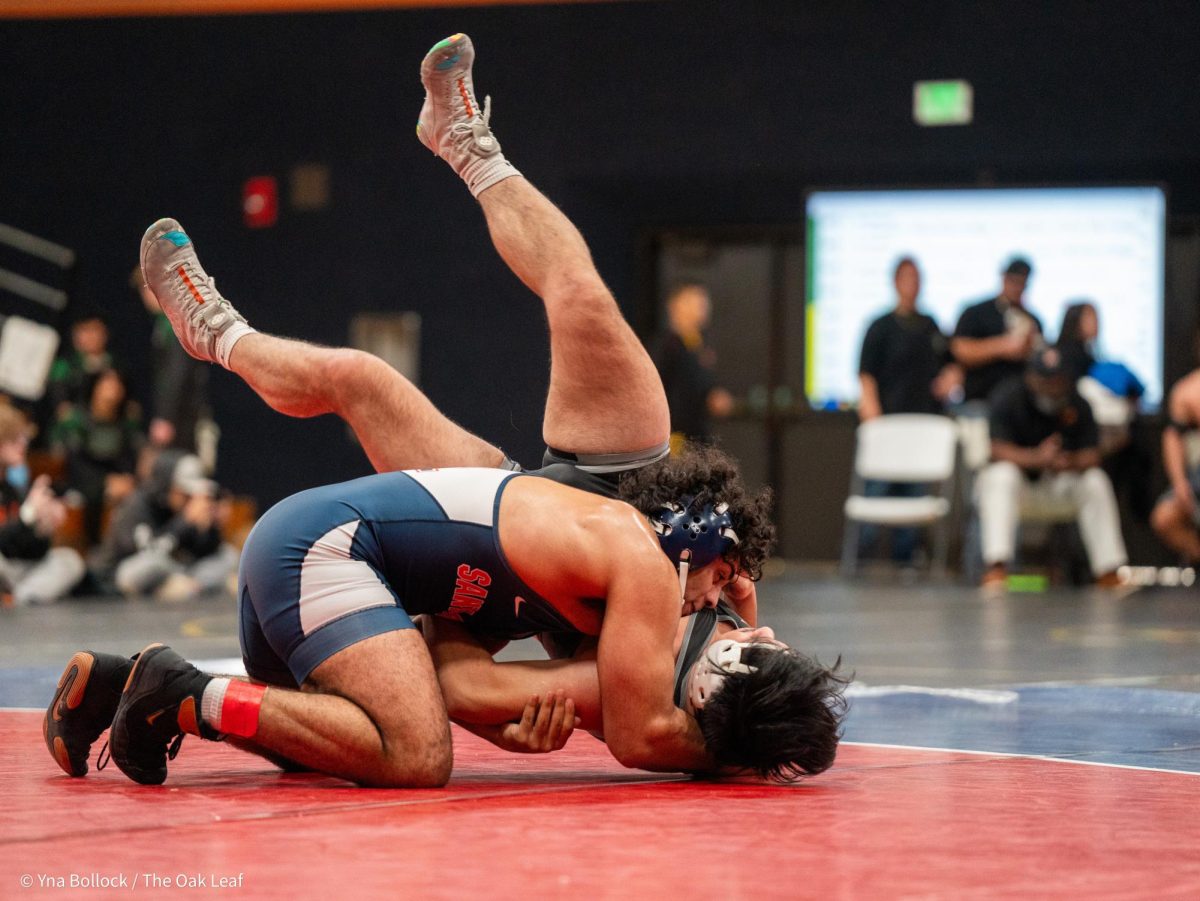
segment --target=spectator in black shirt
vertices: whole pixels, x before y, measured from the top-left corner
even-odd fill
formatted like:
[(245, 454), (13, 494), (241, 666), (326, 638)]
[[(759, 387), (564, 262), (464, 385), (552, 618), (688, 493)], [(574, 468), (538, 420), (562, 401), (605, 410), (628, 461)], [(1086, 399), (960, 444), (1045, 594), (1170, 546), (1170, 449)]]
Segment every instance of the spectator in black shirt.
[[(895, 265), (894, 278), (897, 299), (895, 309), (871, 322), (865, 335), (861, 352), (859, 377), (861, 388), (859, 415), (863, 422), (882, 415), (901, 413), (941, 413), (949, 396), (962, 382), (962, 372), (950, 356), (946, 340), (935, 320), (917, 310), (917, 300), (920, 288), (920, 271), (913, 257), (903, 257)], [(899, 563), (910, 563), (919, 533), (916, 528), (897, 528), (892, 531), (892, 558)], [(891, 483), (871, 480), (863, 487), (867, 496), (920, 496), (925, 486), (909, 483)], [(877, 541), (878, 528), (868, 525), (862, 528), (861, 542), (865, 551)]]
[(920, 286), (920, 274), (916, 261), (905, 256), (896, 264), (894, 275), (897, 298), (895, 309), (872, 322), (865, 335), (861, 353), (859, 374), (861, 389), (859, 416), (864, 421), (880, 415), (899, 413), (943, 413), (945, 403), (962, 380), (962, 372), (949, 353), (947, 342), (934, 319), (916, 309)]
[(1032, 268), (1029, 262), (1019, 257), (1011, 260), (1003, 271), (1001, 293), (996, 297), (969, 306), (961, 315), (950, 344), (953, 355), (965, 369), (964, 396), (966, 401), (986, 401), (996, 386), (1009, 377), (1020, 376), (1030, 355), (1041, 343), (1042, 326), (1040, 320), (1023, 306), (1024, 293)]
[(708, 441), (711, 436), (711, 417), (725, 417), (732, 409), (732, 399), (728, 392), (718, 386), (714, 374), (715, 352), (704, 344), (703, 331), (709, 321), (710, 307), (709, 291), (698, 283), (684, 283), (673, 289), (667, 297), (667, 329), (657, 337), (651, 349), (651, 356), (662, 380), (670, 410), (672, 451), (677, 453), (685, 441)]
[(985, 571), (983, 582), (984, 589), (1003, 589), (1014, 550), (1022, 494), (1030, 492), (1072, 499), (1078, 509), (1077, 522), (1097, 584), (1108, 588), (1120, 584), (1115, 571), (1127, 562), (1115, 496), (1109, 478), (1100, 467), (1098, 432), (1090, 407), (1078, 393), (1057, 349), (1043, 349), (1033, 356), (1023, 377), (1003, 382), (991, 396), (989, 420), (993, 461), (982, 471), (976, 484)]

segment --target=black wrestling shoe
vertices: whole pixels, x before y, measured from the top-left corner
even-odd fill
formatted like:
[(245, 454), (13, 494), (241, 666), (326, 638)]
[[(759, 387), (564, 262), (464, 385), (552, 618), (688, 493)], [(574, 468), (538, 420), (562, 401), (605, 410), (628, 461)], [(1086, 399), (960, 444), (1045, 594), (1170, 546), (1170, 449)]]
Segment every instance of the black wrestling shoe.
[(51, 755), (63, 771), (72, 777), (83, 777), (88, 771), (88, 758), (91, 746), (110, 725), (117, 710), (124, 684), (135, 663), (128, 657), (91, 651), (79, 651), (71, 658), (58, 682), (56, 691), (44, 717), (43, 734)]
[(144, 648), (129, 675), (112, 723), (109, 744), (112, 758), (126, 775), (140, 784), (157, 785), (165, 781), (167, 759), (174, 759), (185, 734), (195, 734), (207, 739), (219, 739), (219, 733), (202, 722), (200, 712), (203, 691), (213, 677), (203, 673), (168, 647), (156, 643)]

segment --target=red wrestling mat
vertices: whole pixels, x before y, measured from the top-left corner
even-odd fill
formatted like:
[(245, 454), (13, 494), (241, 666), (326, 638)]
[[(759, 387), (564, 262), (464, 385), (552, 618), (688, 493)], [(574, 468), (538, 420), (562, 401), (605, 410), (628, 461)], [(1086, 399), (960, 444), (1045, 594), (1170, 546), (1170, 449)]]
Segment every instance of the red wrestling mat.
[(61, 774), (43, 748), (39, 713), (0, 712), (0, 898), (29, 897), (107, 881), (112, 888), (86, 889), (88, 895), (166, 897), (188, 892), (248, 898), (342, 897), (455, 898), (599, 897), (656, 899), (802, 897), (1194, 898), (1200, 891), (1200, 780), (1195, 775), (1080, 765), (1026, 758), (846, 745), (835, 769), (797, 788), (747, 783), (712, 784), (622, 770), (590, 736), (577, 735), (563, 753), (535, 757), (507, 755), (457, 730), (455, 778), (442, 790), (362, 790), (330, 778), (282, 774), (248, 754), (188, 738), (165, 786), (143, 788), (128, 781), (114, 766), (76, 781)]

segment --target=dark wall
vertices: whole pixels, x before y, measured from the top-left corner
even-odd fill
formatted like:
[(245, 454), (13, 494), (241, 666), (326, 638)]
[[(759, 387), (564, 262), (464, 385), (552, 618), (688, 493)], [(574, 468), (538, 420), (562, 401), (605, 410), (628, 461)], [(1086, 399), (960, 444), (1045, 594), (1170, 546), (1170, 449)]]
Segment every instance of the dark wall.
[[(416, 70), (428, 45), (456, 29), (471, 33), (479, 50), (476, 88), (495, 97), (493, 123), (509, 157), (580, 223), (602, 271), (636, 322), (647, 295), (635, 261), (638, 235), (652, 226), (796, 222), (806, 185), (1164, 181), (1175, 216), (1200, 215), (1200, 3), (944, 3), (627, 3), (314, 15), (0, 23), (5, 80), (0, 89), (0, 219), (79, 250), (79, 302), (106, 306), (117, 328), (117, 349), (142, 368), (148, 323), (125, 285), (143, 229), (161, 215), (182, 220), (222, 289), (259, 328), (313, 340), (341, 343), (353, 311), (412, 309), (423, 315), (422, 388), (453, 417), (528, 461), (540, 452), (539, 417), (547, 366), (540, 306), (498, 262), (469, 193), (412, 136), (422, 94)], [(268, 503), (301, 487), (364, 473), (367, 465), (336, 421), (292, 422), (269, 412), (234, 378), (214, 373), (214, 405), (223, 430), (221, 480)], [(252, 232), (241, 225), (240, 185), (250, 175), (286, 173), (300, 162), (326, 163), (332, 171), (333, 205), (321, 213), (282, 213), (278, 227)], [(976, 88), (976, 122), (966, 128), (920, 129), (911, 122), (912, 81), (940, 77), (967, 78)]]

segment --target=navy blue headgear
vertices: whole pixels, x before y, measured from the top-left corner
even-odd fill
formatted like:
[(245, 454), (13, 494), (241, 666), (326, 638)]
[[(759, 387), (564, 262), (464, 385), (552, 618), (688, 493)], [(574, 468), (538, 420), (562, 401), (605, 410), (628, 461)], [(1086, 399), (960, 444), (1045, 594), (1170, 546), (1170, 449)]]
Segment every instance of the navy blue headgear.
[(685, 550), (690, 550), (689, 568), (698, 569), (714, 561), (739, 543), (726, 502), (697, 504), (693, 496), (683, 495), (679, 502), (665, 505), (650, 519), (664, 552), (677, 567)]

